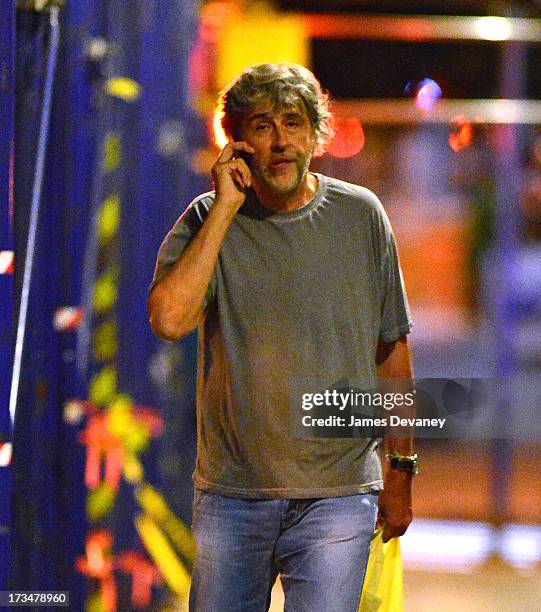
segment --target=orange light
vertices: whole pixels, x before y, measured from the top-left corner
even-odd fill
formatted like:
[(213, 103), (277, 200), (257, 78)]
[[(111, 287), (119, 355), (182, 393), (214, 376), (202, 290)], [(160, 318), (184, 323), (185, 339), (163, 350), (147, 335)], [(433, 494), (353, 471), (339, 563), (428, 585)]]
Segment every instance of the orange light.
[(335, 117), (333, 125), (335, 133), (334, 137), (327, 147), (327, 153), (334, 157), (341, 158), (346, 158), (351, 157), (359, 153), (365, 144), (365, 134), (361, 123), (358, 118), (352, 117), (345, 118)]
[(132, 575), (132, 586), (131, 599), (132, 603), (135, 608), (146, 608), (151, 604), (152, 584), (161, 582), (161, 576), (156, 567), (139, 552), (129, 551), (122, 554), (118, 560), (117, 566), (121, 571)]
[(200, 29), (199, 34), (202, 39), (216, 44), (219, 40), (220, 33), (232, 18), (239, 18), (242, 14), (240, 7), (230, 2), (212, 2), (201, 8), (200, 19)]
[(86, 545), (86, 557), (79, 557), (76, 561), (76, 569), (80, 572), (90, 577), (98, 579), (100, 583), (100, 601), (102, 612), (114, 612), (117, 608), (117, 591), (113, 571), (113, 559), (111, 553), (111, 549), (113, 538), (110, 532), (105, 530), (93, 531), (87, 538)]
[(221, 151), (229, 141), (228, 137), (222, 127), (221, 122), (223, 115), (223, 111), (216, 111), (214, 114), (212, 123), (213, 127), (214, 138), (216, 145)]
[(464, 115), (455, 116), (454, 123), (456, 124), (455, 131), (451, 131), (449, 135), (449, 145), (453, 151), (457, 153), (471, 146), (473, 139), (473, 128), (471, 122)]
[(102, 414), (96, 414), (89, 418), (86, 429), (80, 435), (80, 441), (87, 446), (85, 473), (85, 484), (90, 489), (95, 489), (101, 481), (101, 468), (102, 458), (104, 456), (106, 481), (115, 492), (118, 488), (124, 455), (121, 440), (109, 432), (105, 422), (106, 416)]
[(106, 560), (106, 556), (112, 545), (112, 536), (110, 532), (103, 530), (92, 532), (88, 537), (86, 549), (87, 553), (88, 569), (92, 576), (102, 577), (111, 571), (111, 565)]
[(76, 566), (79, 571), (94, 578), (103, 579), (107, 577), (112, 571), (112, 563), (110, 557), (110, 549), (112, 545), (113, 538), (110, 532), (105, 530), (98, 530), (90, 533), (87, 538), (85, 549), (86, 553), (86, 557), (79, 557), (76, 562)]
[(106, 459), (105, 466), (104, 481), (112, 490), (116, 492), (118, 488), (122, 472), (122, 466), (124, 462), (124, 451), (122, 447), (113, 447), (106, 451)]
[(117, 612), (117, 588), (114, 576), (112, 574), (100, 582), (100, 600), (102, 608), (105, 612)]

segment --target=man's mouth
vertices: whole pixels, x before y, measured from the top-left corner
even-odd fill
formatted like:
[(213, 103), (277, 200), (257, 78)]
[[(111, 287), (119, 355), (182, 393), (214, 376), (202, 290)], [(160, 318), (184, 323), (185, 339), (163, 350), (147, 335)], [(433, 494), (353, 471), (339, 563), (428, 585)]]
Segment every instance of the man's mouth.
[(279, 170), (287, 168), (289, 164), (293, 163), (294, 161), (293, 159), (287, 158), (280, 158), (272, 161), (271, 162), (271, 167), (274, 169)]

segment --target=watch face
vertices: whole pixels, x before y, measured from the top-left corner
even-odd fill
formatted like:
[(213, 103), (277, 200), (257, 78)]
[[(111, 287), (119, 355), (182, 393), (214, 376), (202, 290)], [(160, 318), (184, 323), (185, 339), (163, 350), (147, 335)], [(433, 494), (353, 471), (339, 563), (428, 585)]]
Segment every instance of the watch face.
[(417, 473), (417, 460), (412, 458), (392, 457), (390, 461), (391, 467), (400, 470), (409, 472), (413, 474)]

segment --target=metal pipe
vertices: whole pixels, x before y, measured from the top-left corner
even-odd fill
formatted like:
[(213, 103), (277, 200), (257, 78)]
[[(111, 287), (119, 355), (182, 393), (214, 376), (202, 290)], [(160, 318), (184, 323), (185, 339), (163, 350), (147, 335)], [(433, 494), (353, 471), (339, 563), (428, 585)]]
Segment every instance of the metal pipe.
[(524, 99), (445, 99), (436, 101), (430, 110), (423, 110), (418, 107), (413, 99), (383, 99), (379, 100), (366, 99), (362, 100), (336, 100), (332, 102), (333, 112), (336, 116), (356, 116), (365, 124), (395, 124), (449, 123), (455, 120), (458, 115), (466, 116), (472, 123), (484, 123), (500, 125), (511, 124), (526, 124), (537, 125), (541, 124), (541, 101)]
[(49, 49), (44, 87), (44, 93), (40, 123), (32, 196), (29, 226), (18, 320), (9, 406), (11, 422), (14, 423), (16, 411), (26, 328), (30, 287), (31, 283), (38, 221), (40, 206), (46, 155), (55, 71), (58, 53), (60, 32), (59, 19), (59, 7), (53, 6), (50, 10), (49, 20), (50, 24), (50, 32)]
[[(512, 478), (513, 447), (510, 434), (510, 425), (514, 411), (520, 409), (513, 397), (513, 391), (520, 364), (516, 348), (517, 330), (520, 320), (514, 301), (516, 263), (521, 251), (521, 226), (520, 187), (523, 175), (521, 164), (523, 142), (520, 126), (502, 125), (496, 128), (496, 154), (495, 177), (496, 194), (495, 211), (494, 261), (491, 277), (491, 303), (496, 335), (496, 377), (501, 383), (497, 405), (498, 415), (496, 439), (491, 441), (491, 515), (494, 527), (500, 527), (510, 520), (510, 497)], [(521, 96), (526, 88), (526, 49), (523, 43), (507, 43), (502, 48), (500, 93), (506, 96)]]
[(312, 38), (329, 39), (356, 39), (389, 40), (418, 42), (425, 41), (506, 41), (541, 42), (541, 19), (529, 18), (512, 18), (496, 16), (394, 16), (313, 14), (301, 17), (308, 36)]

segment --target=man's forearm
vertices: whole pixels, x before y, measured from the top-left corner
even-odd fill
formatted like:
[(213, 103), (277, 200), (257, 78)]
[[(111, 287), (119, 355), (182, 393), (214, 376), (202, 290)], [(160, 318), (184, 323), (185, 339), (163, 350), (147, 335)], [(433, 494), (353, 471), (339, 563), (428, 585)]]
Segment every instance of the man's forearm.
[[(384, 488), (380, 495), (379, 504), (378, 523), (383, 526), (382, 542), (387, 542), (391, 538), (400, 536), (404, 534), (412, 519), (412, 509), (411, 490), (413, 472), (394, 468), (387, 461), (384, 477)], [(376, 360), (378, 375), (380, 382), (380, 386), (387, 387), (387, 391), (404, 394), (411, 392), (413, 388), (413, 372), (410, 353), (405, 335), (393, 343), (379, 343)], [(384, 442), (386, 453), (410, 456), (413, 452), (413, 427), (399, 429), (388, 427)], [(415, 405), (411, 406), (403, 405), (399, 406), (395, 404), (393, 414), (402, 417), (414, 417)], [(384, 384), (386, 379), (392, 379), (392, 384)]]
[(155, 334), (164, 339), (175, 340), (183, 337), (195, 329), (202, 313), (202, 306), (216, 263), (220, 250), (234, 216), (246, 198), (246, 189), (251, 186), (251, 173), (241, 153), (254, 154), (254, 148), (244, 141), (228, 143), (221, 152), (212, 169), (212, 177), (215, 188), (216, 199), (202, 226), (168, 274), (153, 288), (147, 303), (150, 325)]
[(205, 295), (212, 277), (218, 256), (225, 237), (236, 211), (216, 200), (202, 226), (168, 274), (154, 287), (149, 297), (147, 306), (151, 328), (156, 335), (167, 340), (175, 340), (183, 337), (195, 329), (200, 316)]
[[(393, 343), (387, 344), (382, 343), (378, 346), (377, 359), (377, 371), (381, 386), (386, 387), (385, 380), (392, 379), (392, 383), (387, 390), (404, 395), (413, 392), (413, 371), (410, 351), (405, 335)], [(413, 454), (413, 443), (414, 427), (405, 426), (398, 429), (389, 427), (386, 432), (384, 446), (386, 453), (395, 453), (408, 456)], [(415, 415), (415, 402), (411, 405), (402, 404), (401, 406), (395, 405), (392, 413), (401, 418), (412, 419)]]

